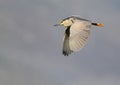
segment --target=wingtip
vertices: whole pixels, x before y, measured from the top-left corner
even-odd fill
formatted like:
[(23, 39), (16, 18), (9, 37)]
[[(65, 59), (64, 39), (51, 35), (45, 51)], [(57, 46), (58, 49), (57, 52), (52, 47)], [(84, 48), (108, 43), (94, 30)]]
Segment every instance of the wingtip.
[(62, 54), (65, 56), (68, 56), (70, 54), (64, 51), (63, 52)]
[(64, 51), (61, 53), (65, 56), (69, 56), (73, 51), (69, 51), (69, 52)]

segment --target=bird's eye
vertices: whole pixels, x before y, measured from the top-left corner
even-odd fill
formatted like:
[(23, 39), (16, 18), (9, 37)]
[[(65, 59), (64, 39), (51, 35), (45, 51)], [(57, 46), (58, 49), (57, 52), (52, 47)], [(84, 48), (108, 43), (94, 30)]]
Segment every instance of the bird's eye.
[(72, 18), (68, 19), (73, 23), (74, 23), (74, 19)]
[(73, 22), (75, 21), (71, 20), (72, 23), (75, 23)]

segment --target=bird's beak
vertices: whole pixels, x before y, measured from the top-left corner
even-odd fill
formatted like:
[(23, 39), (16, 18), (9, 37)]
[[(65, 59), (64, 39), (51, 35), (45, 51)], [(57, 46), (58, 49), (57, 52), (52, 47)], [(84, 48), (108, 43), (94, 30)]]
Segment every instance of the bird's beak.
[(62, 26), (60, 24), (56, 24), (53, 26)]
[(105, 25), (102, 23), (96, 23), (98, 24), (96, 25), (101, 27)]

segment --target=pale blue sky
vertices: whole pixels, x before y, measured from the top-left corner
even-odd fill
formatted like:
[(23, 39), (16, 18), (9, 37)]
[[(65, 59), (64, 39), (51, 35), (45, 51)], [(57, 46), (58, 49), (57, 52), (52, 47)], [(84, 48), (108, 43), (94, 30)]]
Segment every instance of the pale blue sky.
[[(119, 23), (120, 17), (120, 9), (119, 0), (0, 0), (0, 85), (58, 85), (120, 85), (120, 37), (119, 39), (120, 33)], [(52, 26), (57, 23), (62, 19), (72, 15), (77, 15), (83, 18), (90, 20), (94, 22), (101, 22), (105, 24), (105, 26), (100, 28), (98, 27), (93, 27), (89, 40), (86, 46), (79, 52), (73, 53), (68, 57), (62, 56), (62, 43), (64, 31), (63, 27), (57, 27)]]

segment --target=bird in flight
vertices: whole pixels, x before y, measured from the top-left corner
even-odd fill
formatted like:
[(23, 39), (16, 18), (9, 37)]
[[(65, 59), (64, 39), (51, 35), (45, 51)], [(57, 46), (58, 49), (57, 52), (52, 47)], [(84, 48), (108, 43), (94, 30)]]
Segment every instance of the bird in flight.
[(64, 56), (67, 56), (73, 52), (74, 52), (78, 51), (84, 47), (88, 39), (91, 29), (91, 27), (92, 25), (97, 26), (105, 26), (101, 23), (94, 23), (88, 20), (80, 18), (75, 16), (71, 16), (71, 17), (66, 18), (60, 21), (60, 23), (53, 26), (64, 26), (66, 29), (65, 30), (63, 42), (63, 50), (62, 52)]

